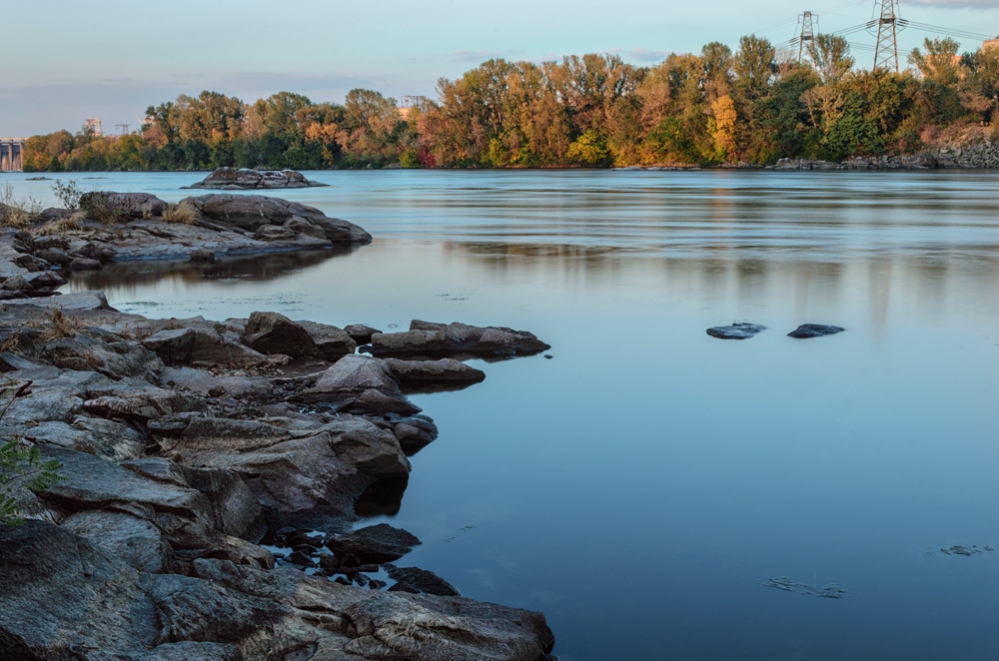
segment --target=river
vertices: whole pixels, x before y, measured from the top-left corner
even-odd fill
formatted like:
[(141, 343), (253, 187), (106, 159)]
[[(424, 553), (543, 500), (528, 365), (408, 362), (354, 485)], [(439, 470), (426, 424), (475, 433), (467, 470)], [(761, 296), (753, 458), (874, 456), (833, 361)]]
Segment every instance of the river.
[[(73, 280), (66, 291), (102, 287), (115, 307), (152, 316), (244, 317), (257, 308), (339, 325), (363, 322), (386, 330), (406, 328), (411, 319), (503, 325), (532, 331), (553, 346), (550, 355), (486, 364), (487, 381), (468, 390), (413, 397), (440, 426), (441, 438), (413, 457), (413, 474), (397, 515), (377, 517), (414, 532), (425, 544), (401, 561), (440, 573), (469, 597), (546, 612), (563, 661), (627, 659), (985, 659), (999, 647), (999, 549), (999, 511), (999, 173), (923, 172), (603, 171), (485, 172), (373, 171), (306, 173), (332, 187), (274, 193), (360, 224), (376, 237), (373, 244), (343, 254), (319, 253), (227, 261), (212, 268), (174, 270), (149, 262)], [(143, 191), (177, 202), (197, 174), (76, 175), (83, 188)], [(704, 329), (735, 321), (761, 323), (770, 329), (743, 343), (712, 339)], [(839, 585), (843, 598), (824, 598), (764, 586), (779, 577), (818, 587)], [(785, 334), (805, 322), (837, 324), (848, 331), (828, 338), (795, 341)], [(50, 182), (26, 182), (27, 175), (3, 175), (19, 194), (48, 195)], [(973, 555), (941, 551), (959, 544)]]

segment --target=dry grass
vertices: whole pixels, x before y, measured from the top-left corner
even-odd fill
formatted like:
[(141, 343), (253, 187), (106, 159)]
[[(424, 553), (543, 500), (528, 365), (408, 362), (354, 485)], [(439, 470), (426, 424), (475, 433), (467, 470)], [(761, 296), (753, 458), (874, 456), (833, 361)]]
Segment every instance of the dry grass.
[(70, 231), (83, 229), (83, 222), (87, 216), (84, 212), (76, 212), (70, 217), (48, 222), (34, 229), (32, 232), (34, 236), (51, 236), (60, 235)]
[(181, 203), (179, 204), (169, 204), (163, 213), (162, 218), (164, 222), (171, 223), (193, 224), (197, 221), (198, 217), (197, 209), (188, 203)]
[(15, 329), (0, 345), (0, 354), (5, 353), (11, 353), (20, 354), (23, 348), (22, 343), (21, 333), (20, 329)]
[(9, 184), (0, 186), (0, 227), (10, 227), (18, 229), (25, 229), (32, 226), (42, 209), (41, 202), (31, 197), (19, 198), (14, 195), (13, 187)]
[(44, 332), (41, 338), (44, 341), (50, 341), (56, 339), (75, 336), (80, 326), (79, 320), (69, 317), (65, 315), (61, 306), (53, 305), (48, 316), (48, 323)]

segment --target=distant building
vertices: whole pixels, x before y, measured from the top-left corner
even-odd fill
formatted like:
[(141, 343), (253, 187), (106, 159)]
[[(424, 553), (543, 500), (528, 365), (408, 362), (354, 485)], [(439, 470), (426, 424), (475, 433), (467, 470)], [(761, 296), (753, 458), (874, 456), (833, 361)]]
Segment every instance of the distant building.
[(83, 126), (84, 133), (89, 133), (96, 137), (102, 137), (103, 133), (102, 122), (100, 118), (87, 118)]
[(997, 38), (983, 42), (982, 50), (999, 49), (999, 35)]

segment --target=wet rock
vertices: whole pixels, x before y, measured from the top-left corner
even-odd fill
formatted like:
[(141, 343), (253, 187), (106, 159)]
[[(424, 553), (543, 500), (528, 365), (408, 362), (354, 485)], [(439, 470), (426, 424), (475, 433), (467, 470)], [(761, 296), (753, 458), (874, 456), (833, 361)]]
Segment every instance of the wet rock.
[[(390, 564), (383, 564), (392, 579), (399, 582), (389, 591), (402, 590), (409, 592), (415, 591), (421, 593), (447, 597), (461, 596), (457, 589), (432, 572), (414, 567), (406, 568), (400, 568)], [(405, 586), (403, 588), (397, 587), (401, 585)]]
[(320, 355), (319, 349), (309, 333), (300, 325), (277, 313), (271, 312), (253, 312), (241, 336), (242, 342), (256, 351), (266, 354), (283, 354), (295, 358), (314, 358)]
[(189, 258), (190, 261), (196, 263), (206, 263), (211, 264), (216, 262), (216, 256), (214, 252), (206, 249), (197, 249), (192, 251)]
[(353, 555), (362, 563), (380, 564), (397, 560), (407, 554), (416, 546), (421, 544), (420, 540), (409, 532), (383, 523), (356, 530), (348, 534), (335, 537), (327, 542), (327, 546), (339, 557), (345, 557), (349, 554)]
[(80, 271), (99, 270), (103, 267), (101, 261), (85, 257), (75, 257), (70, 261), (69, 266), (70, 270)]
[(353, 324), (345, 327), (344, 330), (358, 345), (369, 344), (374, 334), (378, 333), (382, 333), (382, 331), (363, 324)]
[(846, 329), (837, 326), (813, 324), (803, 324), (787, 335), (790, 337), (800, 339), (807, 339), (832, 335), (842, 332)]
[(747, 323), (740, 323), (736, 322), (729, 326), (716, 327), (707, 329), (707, 334), (718, 339), (733, 340), (742, 340), (749, 339), (767, 329), (765, 326)]
[(301, 174), (295, 171), (286, 170), (240, 169), (225, 167), (217, 169), (202, 181), (189, 187), (195, 189), (247, 190), (258, 189), (272, 189), (318, 187), (324, 187), (329, 185), (308, 180)]
[(74, 259), (63, 249), (53, 247), (51, 248), (40, 249), (36, 251), (36, 255), (40, 258), (52, 264), (60, 266), (68, 266)]
[(485, 378), (485, 373), (456, 360), (448, 358), (424, 361), (411, 361), (392, 358), (386, 358), (385, 362), (403, 387), (423, 388), (438, 386), (467, 385), (482, 382)]

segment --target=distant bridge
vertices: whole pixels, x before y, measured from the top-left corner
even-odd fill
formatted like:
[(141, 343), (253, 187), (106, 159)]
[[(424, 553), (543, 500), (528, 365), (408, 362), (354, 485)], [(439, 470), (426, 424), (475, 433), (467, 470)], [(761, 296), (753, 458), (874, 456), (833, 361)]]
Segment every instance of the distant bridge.
[(0, 138), (0, 171), (18, 171), (22, 169), (23, 163), (23, 156), (26, 139), (22, 138)]

